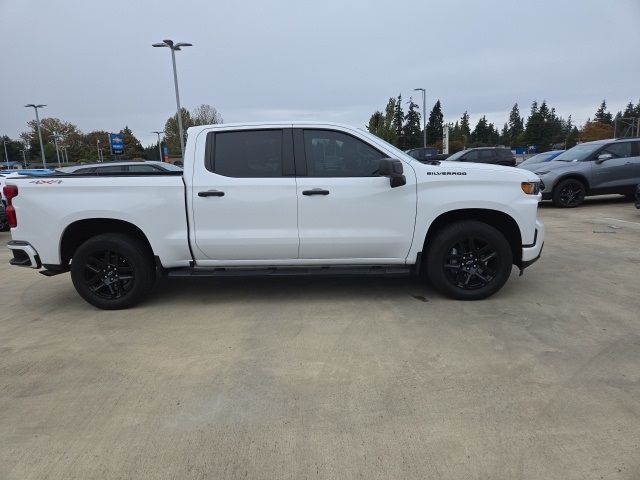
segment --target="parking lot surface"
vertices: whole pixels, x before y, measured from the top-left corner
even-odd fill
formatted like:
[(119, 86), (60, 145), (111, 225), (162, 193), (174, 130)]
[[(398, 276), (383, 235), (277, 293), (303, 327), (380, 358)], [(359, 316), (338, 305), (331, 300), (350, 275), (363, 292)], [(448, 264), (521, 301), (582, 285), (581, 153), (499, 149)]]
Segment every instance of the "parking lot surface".
[[(145, 304), (129, 311), (98, 311), (77, 297), (67, 274), (48, 279), (30, 270), (8, 266), (9, 251), (0, 252), (0, 479), (34, 479), (349, 478), (544, 479), (639, 479), (640, 467), (640, 213), (630, 202), (614, 197), (588, 200), (583, 207), (567, 211), (543, 205), (540, 212), (548, 231), (542, 259), (519, 278), (515, 269), (507, 285), (495, 297), (475, 303), (448, 300), (414, 279), (337, 279), (182, 280), (164, 283)], [(3, 245), (10, 238), (0, 233)]]

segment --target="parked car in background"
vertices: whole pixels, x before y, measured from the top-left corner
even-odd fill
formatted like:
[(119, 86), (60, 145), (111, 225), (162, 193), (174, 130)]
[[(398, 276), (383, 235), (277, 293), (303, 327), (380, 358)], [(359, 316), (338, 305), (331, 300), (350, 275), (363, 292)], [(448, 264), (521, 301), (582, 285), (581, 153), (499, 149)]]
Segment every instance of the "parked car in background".
[(635, 196), (636, 202), (635, 204), (636, 208), (640, 209), (640, 184), (638, 184), (636, 188)]
[(537, 173), (543, 183), (541, 187), (543, 200), (551, 199), (556, 206), (568, 208), (577, 206), (583, 203), (585, 196), (609, 194), (619, 194), (633, 196), (640, 181), (640, 138), (633, 139), (611, 139), (582, 143), (564, 152), (551, 161), (547, 163), (527, 165), (522, 168)]
[(452, 161), (478, 163), (493, 164), (507, 166), (516, 166), (516, 160), (515, 156), (510, 149), (503, 147), (478, 147), (460, 151), (448, 157), (445, 161)]
[(524, 167), (522, 166), (537, 164), (551, 161), (566, 150), (553, 150), (547, 152), (541, 153), (533, 156), (525, 160), (517, 166), (520, 167)]
[(65, 174), (101, 174), (124, 173), (151, 173), (165, 171), (183, 171), (180, 167), (169, 163), (157, 161), (123, 161), (119, 162), (107, 162), (81, 165), (57, 168), (54, 172)]
[(440, 154), (435, 147), (428, 147), (424, 148), (417, 148), (404, 151), (414, 158), (422, 162), (428, 162), (441, 161), (446, 159), (451, 155), (447, 154)]
[(4, 203), (0, 202), (0, 232), (5, 232), (10, 230), (7, 216), (6, 215), (5, 207)]

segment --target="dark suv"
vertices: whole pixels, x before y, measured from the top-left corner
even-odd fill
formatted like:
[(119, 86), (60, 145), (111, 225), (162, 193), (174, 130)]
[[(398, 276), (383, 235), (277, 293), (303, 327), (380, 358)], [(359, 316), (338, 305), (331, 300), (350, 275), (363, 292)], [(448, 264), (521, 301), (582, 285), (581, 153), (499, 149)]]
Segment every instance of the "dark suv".
[(480, 147), (464, 150), (456, 153), (450, 156), (445, 160), (450, 161), (457, 161), (479, 163), (494, 164), (508, 166), (516, 166), (516, 160), (515, 156), (510, 149), (503, 147)]
[(407, 149), (405, 153), (409, 154), (412, 157), (422, 162), (427, 162), (432, 161), (437, 159), (438, 153), (437, 149), (434, 147), (427, 147), (425, 148), (416, 148), (408, 150)]

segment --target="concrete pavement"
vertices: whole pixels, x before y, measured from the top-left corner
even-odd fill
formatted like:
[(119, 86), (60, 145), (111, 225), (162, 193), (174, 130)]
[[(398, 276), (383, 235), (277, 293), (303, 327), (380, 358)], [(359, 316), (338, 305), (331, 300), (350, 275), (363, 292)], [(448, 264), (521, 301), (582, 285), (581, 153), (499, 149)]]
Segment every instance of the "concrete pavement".
[[(442, 297), (418, 282), (405, 279), (352, 279), (184, 280), (165, 283), (148, 302), (130, 311), (98, 311), (78, 298), (67, 274), (48, 279), (32, 271), (8, 266), (8, 250), (0, 250), (0, 479), (282, 479), (380, 479), (640, 479), (640, 213), (630, 202), (612, 198), (592, 200), (578, 209), (560, 210), (544, 205), (540, 213), (548, 228), (543, 258), (519, 279), (515, 269), (506, 287), (489, 301), (459, 303)], [(2, 244), (10, 237), (0, 234)]]

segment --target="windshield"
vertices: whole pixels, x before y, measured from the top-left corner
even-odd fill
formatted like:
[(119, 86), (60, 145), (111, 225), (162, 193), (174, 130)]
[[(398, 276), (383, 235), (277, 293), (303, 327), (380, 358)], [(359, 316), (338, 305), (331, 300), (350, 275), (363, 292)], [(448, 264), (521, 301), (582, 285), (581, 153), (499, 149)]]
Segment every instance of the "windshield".
[(564, 152), (552, 160), (556, 161), (572, 162), (579, 161), (583, 161), (588, 157), (595, 151), (603, 146), (603, 145), (599, 143), (597, 144), (588, 144), (578, 145)]
[(557, 154), (554, 153), (542, 153), (533, 156), (526, 160), (521, 163), (520, 165), (527, 165), (531, 164), (545, 162), (550, 158)]
[(457, 152), (446, 158), (446, 161), (458, 161), (467, 151), (468, 150), (463, 150), (458, 152)]

